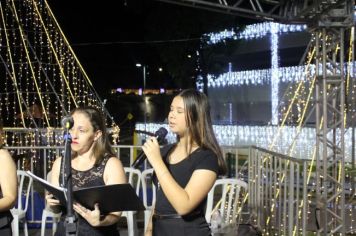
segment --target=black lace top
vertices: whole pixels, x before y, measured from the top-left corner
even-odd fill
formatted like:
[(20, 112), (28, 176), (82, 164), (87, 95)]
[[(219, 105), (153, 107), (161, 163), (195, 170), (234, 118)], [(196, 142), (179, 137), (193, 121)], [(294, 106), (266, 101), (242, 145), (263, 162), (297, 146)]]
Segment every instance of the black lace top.
[[(91, 187), (96, 186), (105, 185), (103, 177), (104, 172), (107, 161), (112, 157), (105, 157), (99, 165), (94, 165), (91, 169), (84, 171), (79, 171), (72, 168), (72, 181), (74, 190), (86, 187)], [(93, 227), (83, 218), (77, 214), (78, 222), (77, 226), (77, 230), (78, 236), (88, 236), (86, 235), (95, 236), (118, 236), (119, 234), (116, 224), (110, 226), (100, 227)], [(59, 225), (57, 231), (55, 235), (58, 236), (66, 235), (64, 227), (63, 222), (65, 218), (62, 216), (62, 221)], [(59, 182), (61, 182), (62, 176), (61, 173), (59, 177)]]
[(107, 157), (99, 164), (100, 165), (94, 166), (90, 169), (85, 171), (79, 171), (72, 168), (72, 172), (73, 190), (76, 190), (81, 188), (105, 185), (105, 183), (103, 177), (105, 166), (109, 158)]

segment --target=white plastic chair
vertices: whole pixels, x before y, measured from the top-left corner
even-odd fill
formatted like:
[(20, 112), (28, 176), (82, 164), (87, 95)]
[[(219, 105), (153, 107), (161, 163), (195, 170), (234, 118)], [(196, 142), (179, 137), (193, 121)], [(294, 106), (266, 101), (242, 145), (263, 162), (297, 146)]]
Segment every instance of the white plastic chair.
[[(124, 169), (127, 177), (128, 183), (130, 183), (135, 190), (136, 190), (136, 194), (139, 195), (140, 186), (141, 180), (141, 171), (130, 167), (125, 167)], [(136, 211), (123, 211), (121, 217), (126, 217), (127, 221), (128, 232), (128, 236), (136, 236), (138, 235), (138, 231), (136, 217)]]
[[(54, 213), (48, 205), (46, 204), (44, 209), (43, 210), (42, 214), (41, 227), (41, 236), (45, 236), (46, 223), (46, 219), (49, 217), (53, 218), (52, 219), (52, 235), (54, 235), (56, 231), (57, 227), (57, 223), (61, 220), (60, 219), (62, 213), (61, 212), (57, 213)], [(47, 181), (51, 182), (51, 171), (47, 173)]]
[[(147, 169), (142, 172), (141, 177), (142, 185), (143, 199), (143, 203), (146, 209), (144, 212), (144, 229), (146, 232), (147, 227), (150, 217), (154, 204), (156, 200), (156, 188), (152, 180), (153, 172), (153, 168), (149, 169)], [(149, 205), (148, 202), (148, 191), (149, 187), (147, 186), (150, 186), (152, 197), (152, 204)]]
[[(228, 224), (233, 223), (236, 221), (239, 199), (241, 202), (240, 192), (242, 187), (247, 193), (247, 183), (243, 181), (237, 179), (231, 178), (227, 178), (223, 179), (218, 179), (208, 194), (206, 212), (205, 217), (208, 223), (210, 223), (212, 213), (216, 210), (219, 210), (223, 225), (224, 224)], [(213, 207), (218, 204), (219, 206)]]
[[(17, 206), (13, 208), (10, 210), (13, 216), (13, 220), (11, 224), (13, 236), (19, 236), (19, 225), (20, 221), (22, 221), (24, 225), (24, 232), (25, 236), (28, 236), (28, 230), (27, 225), (26, 214), (28, 207), (28, 203), (33, 180), (30, 176), (26, 174), (26, 172), (21, 170), (17, 170), (18, 185), (18, 189)], [(23, 206), (22, 202), (22, 193), (26, 194), (25, 195), (25, 202)]]

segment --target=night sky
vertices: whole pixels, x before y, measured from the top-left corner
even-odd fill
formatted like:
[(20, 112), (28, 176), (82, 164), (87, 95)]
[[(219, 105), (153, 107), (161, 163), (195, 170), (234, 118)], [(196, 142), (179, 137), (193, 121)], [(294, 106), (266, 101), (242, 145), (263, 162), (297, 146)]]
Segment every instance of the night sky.
[[(146, 83), (146, 88), (173, 88), (192, 85), (195, 71), (196, 59), (194, 55), (195, 50), (199, 45), (201, 35), (212, 30), (220, 31), (225, 27), (234, 27), (241, 18), (228, 15), (214, 13), (187, 7), (183, 7), (151, 0), (110, 0), (100, 1), (70, 0), (47, 0), (50, 6), (69, 41), (99, 94), (105, 97), (109, 90), (113, 88), (138, 88), (143, 86), (143, 70), (136, 67), (136, 63), (148, 64), (148, 73)], [(186, 77), (188, 81), (177, 83), (176, 77)], [(169, 42), (177, 39), (187, 39), (182, 42)], [(167, 51), (172, 55), (161, 55)], [(187, 54), (192, 54), (193, 58), (187, 58)], [(164, 72), (158, 72), (161, 66)]]
[(62, 0), (49, 0), (48, 2), (58, 21), (79, 59), (99, 92), (103, 92), (108, 89), (121, 86), (125, 87), (138, 86), (140, 81), (136, 81), (141, 73), (135, 66), (136, 62), (140, 62), (143, 46), (140, 42), (144, 41), (144, 33), (142, 29), (144, 13), (142, 9), (143, 2), (138, 1), (133, 4), (127, 5), (122, 1), (106, 1)]
[[(68, 40), (86, 71), (100, 97), (108, 100), (107, 108), (123, 130), (125, 125), (129, 127), (133, 122), (125, 122), (128, 113), (133, 114), (135, 122), (144, 120), (144, 112), (140, 109), (138, 98), (130, 96), (124, 96), (116, 97), (110, 94), (110, 89), (121, 88), (143, 88), (143, 69), (136, 67), (136, 63), (146, 64), (147, 68), (146, 83), (146, 89), (157, 89), (161, 88), (172, 89), (182, 89), (195, 86), (197, 58), (195, 51), (199, 48), (202, 34), (234, 27), (239, 23), (240, 18), (234, 16), (222, 14), (150, 0), (106, 0), (102, 1), (68, 0), (47, 0), (55, 16)], [(153, 112), (150, 116), (145, 115), (147, 121), (162, 122), (166, 116), (165, 107), (169, 107), (171, 98), (166, 96), (151, 100), (161, 111), (157, 113)]]

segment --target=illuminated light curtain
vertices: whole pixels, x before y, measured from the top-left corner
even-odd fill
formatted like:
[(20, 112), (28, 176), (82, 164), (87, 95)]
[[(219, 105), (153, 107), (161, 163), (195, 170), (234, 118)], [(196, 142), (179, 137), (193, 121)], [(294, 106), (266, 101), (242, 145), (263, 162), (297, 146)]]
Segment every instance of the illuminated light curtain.
[(271, 23), (271, 72), (272, 70), (271, 79), (271, 100), (272, 104), (271, 109), (272, 117), (271, 121), (272, 125), (277, 125), (278, 123), (278, 114), (279, 92), (279, 82), (280, 80), (278, 67), (279, 67), (278, 46), (278, 24), (274, 23)]
[[(279, 128), (278, 126), (256, 126), (222, 125), (213, 125), (214, 132), (220, 145), (223, 146), (231, 146), (256, 145), (256, 146), (268, 149)], [(292, 126), (285, 126), (276, 143), (274, 151), (298, 158), (307, 159), (311, 158), (315, 145), (315, 128), (311, 128), (305, 127), (298, 130), (298, 127)], [(137, 123), (135, 129), (138, 130), (144, 130), (153, 133), (161, 127), (163, 127), (169, 130), (168, 124), (156, 123)], [(352, 148), (351, 128), (348, 128), (345, 133), (345, 145), (346, 161), (351, 161), (351, 146)], [(166, 137), (168, 142), (172, 143), (176, 142), (176, 135), (169, 131)], [(294, 146), (293, 152), (289, 153), (292, 143)], [(297, 133), (299, 138), (296, 140), (290, 137), (295, 137)]]
[[(243, 39), (244, 40), (250, 40), (264, 37), (270, 34), (271, 38), (271, 72), (265, 75), (269, 77), (265, 78), (260, 76), (259, 69), (256, 74), (254, 70), (248, 73), (247, 81), (244, 76), (245, 84), (253, 83), (251, 84), (259, 84), (263, 81), (271, 80), (271, 122), (274, 126), (278, 124), (279, 84), (281, 78), (279, 75), (278, 39), (278, 35), (291, 32), (297, 32), (304, 31), (307, 27), (304, 25), (286, 25), (270, 22), (264, 22), (264, 23), (249, 25), (241, 32), (237, 32), (233, 29), (229, 30), (225, 30), (217, 33), (210, 33), (202, 36), (209, 39), (205, 42), (209, 45), (211, 45), (223, 42), (228, 39), (233, 40)], [(197, 82), (197, 87), (201, 92), (203, 89), (202, 78), (198, 75)], [(223, 86), (229, 86), (236, 83), (232, 79), (221, 81)], [(212, 80), (212, 75), (208, 75), (208, 79)], [(229, 78), (232, 78), (230, 73), (228, 72)], [(281, 77), (285, 79), (290, 77)], [(210, 87), (211, 83), (207, 85)]]
[(226, 29), (220, 32), (214, 33), (214, 32), (203, 35), (203, 38), (207, 38), (206, 42), (208, 45), (212, 45), (223, 42), (227, 40), (236, 40), (240, 39), (249, 40), (264, 37), (268, 35), (272, 30), (278, 34), (282, 34), (292, 32), (300, 32), (306, 30), (306, 25), (294, 25), (282, 24), (267, 22), (255, 24), (247, 25), (243, 31), (237, 33), (238, 29), (229, 29), (231, 30)]

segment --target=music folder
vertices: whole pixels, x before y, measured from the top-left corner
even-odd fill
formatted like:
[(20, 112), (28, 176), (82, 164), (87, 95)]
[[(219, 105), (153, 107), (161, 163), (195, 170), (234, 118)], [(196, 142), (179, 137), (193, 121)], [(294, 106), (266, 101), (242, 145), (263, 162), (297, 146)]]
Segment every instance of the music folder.
[[(96, 203), (98, 203), (99, 207), (101, 213), (106, 213), (118, 211), (131, 211), (146, 210), (142, 202), (136, 194), (135, 191), (130, 184), (126, 183), (127, 184), (120, 184), (106, 185), (91, 187), (83, 188), (76, 190), (72, 190), (73, 196), (73, 201), (79, 203), (88, 209), (93, 210)], [(27, 174), (35, 180), (49, 192), (53, 194), (54, 197), (60, 201), (60, 202), (64, 207), (66, 204), (66, 194), (67, 189), (60, 187), (55, 186), (43, 179), (35, 175), (31, 172), (27, 170)]]

